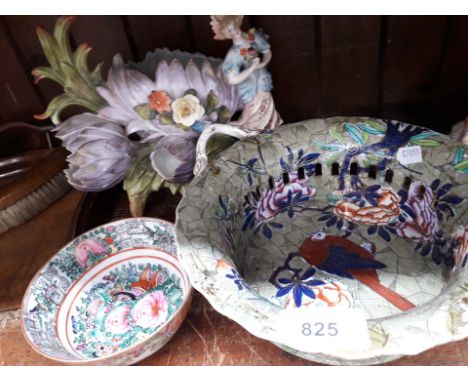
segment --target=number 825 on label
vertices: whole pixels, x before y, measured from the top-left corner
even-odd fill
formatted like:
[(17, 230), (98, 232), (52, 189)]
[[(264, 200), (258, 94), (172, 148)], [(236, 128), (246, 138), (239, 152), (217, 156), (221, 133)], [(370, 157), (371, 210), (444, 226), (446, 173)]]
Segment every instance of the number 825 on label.
[(365, 314), (362, 310), (351, 308), (341, 308), (337, 307), (331, 308), (311, 307), (307, 309), (301, 309), (290, 311), (284, 310), (278, 323), (278, 342), (295, 349), (307, 352), (324, 351), (324, 349), (334, 350), (338, 349), (348, 351), (364, 350), (370, 348), (370, 342), (367, 322)]
[(319, 337), (334, 337), (338, 335), (339, 331), (338, 326), (336, 322), (330, 322), (326, 323), (322, 322), (303, 322), (302, 327), (301, 334), (306, 337), (312, 336)]

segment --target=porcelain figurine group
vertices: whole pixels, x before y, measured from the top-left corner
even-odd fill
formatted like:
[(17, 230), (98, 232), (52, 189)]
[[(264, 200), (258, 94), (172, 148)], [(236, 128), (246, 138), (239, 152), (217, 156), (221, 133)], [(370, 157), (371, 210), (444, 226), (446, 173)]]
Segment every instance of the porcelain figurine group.
[[(52, 118), (57, 135), (71, 154), (68, 158), (69, 166), (65, 173), (71, 185), (82, 191), (100, 191), (110, 188), (122, 181), (129, 196), (132, 215), (142, 215), (148, 194), (165, 186), (174, 193), (182, 190), (187, 182), (204, 171), (208, 163), (208, 140), (212, 151), (226, 149), (226, 140), (219, 139), (218, 135), (226, 135), (241, 139), (274, 128), (282, 122), (275, 108), (271, 92), (272, 86), (271, 77), (265, 68), (272, 56), (267, 37), (263, 32), (253, 29), (246, 33), (241, 30), (243, 16), (213, 16), (211, 23), (216, 40), (232, 39), (233, 44), (224, 61), (210, 58), (203, 55), (160, 49), (148, 54), (143, 62), (125, 64), (119, 54), (115, 56), (106, 81), (101, 77), (100, 64), (92, 71), (87, 68), (86, 59), (90, 49), (85, 43), (72, 52), (67, 34), (74, 17), (62, 17), (58, 19), (53, 36), (39, 27), (38, 36), (51, 67), (37, 67), (33, 72), (37, 79), (49, 78), (64, 86), (64, 93), (51, 101), (46, 111), (38, 119)], [(62, 122), (59, 117), (62, 110), (70, 105), (80, 105), (90, 111), (72, 117)], [(235, 113), (240, 113), (239, 119), (232, 119)]]
[(260, 133), (265, 130), (271, 130), (283, 122), (275, 108), (273, 99), (271, 94), (272, 86), (271, 76), (266, 69), (266, 66), (272, 58), (271, 50), (267, 40), (267, 36), (260, 31), (252, 29), (247, 33), (242, 32), (241, 27), (243, 16), (212, 16), (211, 24), (217, 40), (232, 39), (233, 45), (226, 56), (222, 66), (225, 80), (231, 85), (237, 87), (243, 107), (241, 117), (237, 120), (230, 121), (229, 125), (213, 124), (204, 131), (199, 138), (197, 146), (197, 161), (193, 171), (195, 175), (201, 174), (206, 167), (207, 163), (206, 145), (209, 139), (216, 134), (224, 134), (239, 138), (243, 138)]

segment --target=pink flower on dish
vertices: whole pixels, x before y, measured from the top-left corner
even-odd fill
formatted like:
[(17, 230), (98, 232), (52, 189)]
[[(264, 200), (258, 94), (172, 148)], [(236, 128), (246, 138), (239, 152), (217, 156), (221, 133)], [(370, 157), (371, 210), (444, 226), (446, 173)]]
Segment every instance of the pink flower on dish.
[[(439, 222), (436, 211), (433, 206), (435, 200), (435, 196), (431, 188), (426, 186), (421, 181), (412, 183), (408, 192), (408, 198), (405, 204), (411, 208), (416, 218), (407, 217), (405, 222), (398, 221), (396, 228), (397, 234), (402, 237), (415, 241), (426, 240), (432, 240), (432, 236), (439, 230)], [(421, 199), (418, 195), (419, 191), (422, 186), (426, 187)]]
[(136, 303), (131, 312), (131, 316), (135, 323), (143, 328), (150, 328), (158, 326), (165, 321), (168, 315), (168, 309), (166, 297), (164, 295), (161, 291), (156, 291), (146, 296)]
[(89, 254), (95, 255), (95, 256), (103, 253), (107, 253), (106, 249), (103, 245), (96, 241), (91, 239), (85, 239), (78, 244), (75, 248), (74, 255), (75, 253), (75, 258), (77, 262), (81, 267), (85, 267), (88, 259)]
[(127, 317), (130, 312), (130, 307), (127, 305), (122, 305), (110, 312), (105, 322), (105, 326), (106, 330), (112, 334), (123, 334), (127, 332), (131, 328)]
[(263, 191), (258, 201), (255, 218), (261, 222), (270, 220), (278, 214), (279, 210), (285, 207), (288, 201), (289, 194), (290, 192), (293, 200), (299, 193), (304, 198), (309, 198), (314, 196), (316, 192), (316, 189), (311, 187), (308, 183), (307, 179), (299, 180), (297, 172), (291, 172), (289, 175), (290, 179), (289, 183), (285, 185), (282, 178), (276, 179), (274, 189), (270, 189)]

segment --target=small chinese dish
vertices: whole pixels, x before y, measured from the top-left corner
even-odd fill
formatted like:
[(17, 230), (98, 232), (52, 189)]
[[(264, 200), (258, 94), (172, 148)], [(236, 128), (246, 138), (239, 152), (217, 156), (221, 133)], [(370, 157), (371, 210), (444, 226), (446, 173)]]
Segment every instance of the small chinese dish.
[[(457, 141), (425, 128), (396, 121), (339, 117), (330, 119), (299, 122), (237, 143), (215, 159), (207, 176), (194, 178), (177, 210), (176, 235), (180, 261), (188, 273), (193, 286), (203, 294), (217, 310), (240, 324), (254, 335), (271, 341), (289, 352), (316, 362), (336, 364), (375, 364), (418, 353), (435, 346), (468, 337), (468, 274), (466, 268), (468, 245), (468, 218), (465, 198), (468, 181), (468, 149)], [(285, 315), (309, 311), (309, 317), (314, 317), (314, 308), (333, 309), (339, 314), (353, 309), (361, 313), (370, 338), (366, 347), (354, 345), (308, 350), (298, 346), (294, 337), (285, 335)]]
[(157, 351), (169, 341), (178, 329), (187, 314), (190, 304), (192, 289), (186, 274), (178, 262), (172, 224), (161, 220), (150, 218), (136, 218), (117, 221), (98, 227), (79, 236), (59, 251), (36, 275), (29, 286), (23, 300), (22, 309), (22, 328), (26, 339), (33, 349), (44, 356), (66, 364), (105, 365), (126, 365), (133, 364)]

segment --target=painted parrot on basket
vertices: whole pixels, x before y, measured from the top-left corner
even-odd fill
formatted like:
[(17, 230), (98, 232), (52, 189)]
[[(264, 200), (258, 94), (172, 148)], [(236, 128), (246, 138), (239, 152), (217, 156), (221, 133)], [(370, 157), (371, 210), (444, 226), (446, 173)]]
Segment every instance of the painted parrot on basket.
[(374, 259), (371, 247), (375, 248), (373, 244), (366, 243), (363, 247), (343, 237), (328, 235), (323, 232), (317, 232), (310, 237), (306, 239), (302, 244), (299, 251), (300, 255), (310, 264), (318, 269), (330, 274), (351, 279), (356, 279), (367, 286), (401, 310), (410, 310), (416, 306), (394, 291), (381, 284), (376, 270), (386, 268), (386, 265)]

